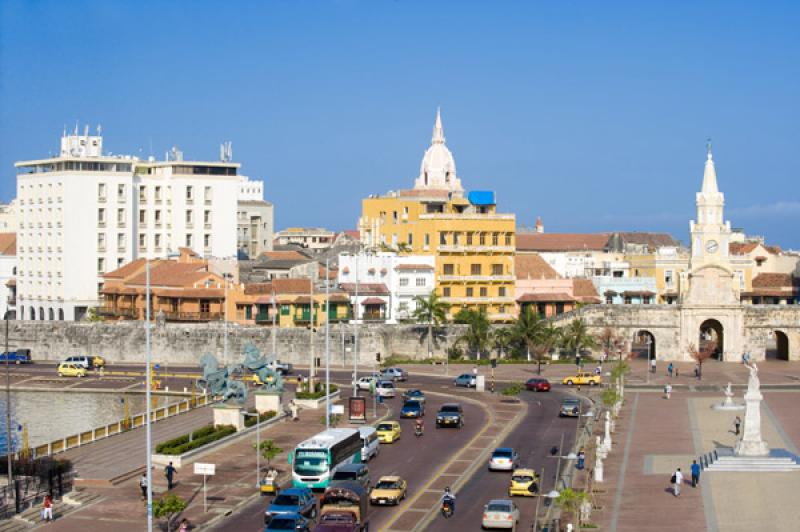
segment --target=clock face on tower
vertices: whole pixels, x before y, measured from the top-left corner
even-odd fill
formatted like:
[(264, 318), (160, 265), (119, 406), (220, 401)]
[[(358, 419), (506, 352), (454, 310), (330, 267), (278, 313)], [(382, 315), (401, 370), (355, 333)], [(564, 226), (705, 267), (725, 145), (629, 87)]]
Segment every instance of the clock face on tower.
[(706, 251), (711, 254), (715, 253), (718, 249), (718, 243), (714, 240), (709, 240), (706, 244)]

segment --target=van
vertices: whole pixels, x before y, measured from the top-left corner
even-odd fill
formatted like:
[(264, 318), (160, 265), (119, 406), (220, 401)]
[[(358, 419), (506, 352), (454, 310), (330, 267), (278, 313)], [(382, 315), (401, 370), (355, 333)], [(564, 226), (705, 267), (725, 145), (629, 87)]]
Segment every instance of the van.
[(90, 369), (94, 367), (92, 357), (84, 356), (69, 356), (61, 362), (67, 364), (74, 364), (82, 367), (86, 369)]
[(380, 447), (377, 435), (377, 432), (375, 428), (371, 426), (365, 426), (363, 427), (359, 427), (359, 431), (362, 443), (362, 449), (361, 454), (363, 462), (367, 462), (372, 458), (378, 456)]
[(369, 493), (371, 482), (369, 476), (369, 470), (367, 465), (362, 463), (353, 463), (341, 466), (334, 472), (330, 486), (335, 486), (338, 481), (346, 481), (355, 482), (359, 484)]

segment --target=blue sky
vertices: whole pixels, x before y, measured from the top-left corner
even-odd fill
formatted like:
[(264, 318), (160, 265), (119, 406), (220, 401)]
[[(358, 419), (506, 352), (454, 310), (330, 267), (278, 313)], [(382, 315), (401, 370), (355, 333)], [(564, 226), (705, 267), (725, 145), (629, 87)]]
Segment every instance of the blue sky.
[(107, 150), (146, 156), (151, 150), (159, 157), (175, 143), (191, 159), (217, 158), (219, 142), (232, 139), (235, 159), (243, 164), (243, 173), (266, 181), (266, 197), (276, 204), (276, 226), (318, 225), (338, 229), (355, 227), (363, 196), (412, 185), (431, 134), (436, 106), (441, 105), (446, 136), (466, 189), (496, 189), (500, 211), (517, 213), (518, 223), (531, 225), (540, 214), (548, 231), (665, 230), (685, 241), (703, 171), (706, 137), (712, 136), (720, 186), (727, 196), (726, 216), (734, 225), (785, 247), (800, 248), (800, 158), (800, 5), (796, 2), (633, 2), (389, 1), (158, 2), (6, 1), (0, 6), (0, 199), (9, 200), (15, 191), (13, 161), (46, 156), (56, 148), (63, 124), (102, 123)]

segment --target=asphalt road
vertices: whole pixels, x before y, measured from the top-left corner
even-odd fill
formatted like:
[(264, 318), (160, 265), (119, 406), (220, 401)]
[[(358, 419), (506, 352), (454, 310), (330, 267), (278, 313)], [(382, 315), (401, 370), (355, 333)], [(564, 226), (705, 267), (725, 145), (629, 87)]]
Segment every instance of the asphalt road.
[[(428, 482), (437, 468), (451, 456), (451, 450), (459, 448), (465, 444), (477, 433), (487, 420), (484, 410), (470, 402), (463, 402), (466, 423), (463, 429), (435, 429), (435, 413), (444, 402), (456, 401), (457, 397), (427, 393), (426, 400), (425, 433), (421, 438), (414, 437), (413, 420), (399, 420), (403, 431), (400, 440), (392, 444), (381, 444), (380, 455), (369, 462), (370, 476), (374, 485), (382, 475), (399, 475), (407, 481), (409, 497)], [(241, 532), (263, 530), (264, 512), (269, 503), (269, 499), (261, 498), (241, 508), (235, 513), (221, 521), (212, 531), (236, 530)], [(408, 502), (404, 501), (399, 507), (370, 507), (369, 516), (371, 530), (378, 530), (398, 511)], [(423, 377), (412, 377), (411, 382), (398, 384), (404, 388), (420, 388), (429, 392), (451, 391), (443, 380)], [(403, 400), (398, 397), (391, 401), (392, 415), (390, 419), (398, 419)]]
[[(548, 457), (550, 448), (559, 445), (564, 434), (564, 454), (568, 453), (573, 444), (577, 426), (577, 418), (558, 418), (559, 401), (569, 393), (555, 390), (547, 393), (523, 392), (519, 397), (529, 403), (528, 413), (521, 423), (503, 441), (502, 446), (515, 448), (520, 457), (520, 466), (534, 468), (540, 475), (544, 467), (543, 492), (552, 490), (558, 459)], [(509, 499), (508, 488), (511, 472), (490, 472), (487, 465), (479, 469), (462, 490), (456, 493), (456, 514), (447, 520), (439, 514), (426, 529), (432, 531), (477, 530), (480, 526), (484, 506), (490, 499)], [(514, 501), (520, 509), (520, 519), (517, 530), (530, 530), (534, 517), (537, 501), (537, 497), (513, 497)]]

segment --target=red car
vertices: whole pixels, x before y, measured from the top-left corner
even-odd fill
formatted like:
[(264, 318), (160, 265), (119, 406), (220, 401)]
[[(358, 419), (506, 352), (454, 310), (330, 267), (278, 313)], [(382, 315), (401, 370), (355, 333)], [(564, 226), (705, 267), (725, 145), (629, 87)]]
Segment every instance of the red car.
[(532, 378), (527, 381), (525, 385), (528, 390), (533, 391), (539, 392), (550, 391), (551, 386), (548, 380), (543, 378)]

